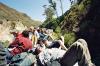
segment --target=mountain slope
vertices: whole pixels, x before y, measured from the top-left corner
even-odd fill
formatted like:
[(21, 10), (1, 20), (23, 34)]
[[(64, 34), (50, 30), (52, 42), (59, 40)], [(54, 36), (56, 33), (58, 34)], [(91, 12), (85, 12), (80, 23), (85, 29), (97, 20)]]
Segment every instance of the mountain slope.
[(36, 27), (40, 25), (41, 23), (42, 22), (33, 20), (28, 16), (24, 13), (19, 12), (14, 9), (7, 6), (2, 3), (0, 3), (0, 41), (6, 42), (4, 41), (10, 41), (10, 43), (13, 39), (13, 37), (10, 33), (10, 31), (15, 30), (17, 30), (21, 32), (29, 27), (34, 26)]
[(14, 9), (11, 8), (7, 6), (2, 3), (0, 3), (0, 20), (14, 21), (18, 22), (17, 21), (23, 22), (22, 23), (26, 26), (31, 26), (31, 25), (35, 26), (40, 25), (41, 22), (39, 21), (32, 20), (31, 18), (24, 13), (19, 12)]

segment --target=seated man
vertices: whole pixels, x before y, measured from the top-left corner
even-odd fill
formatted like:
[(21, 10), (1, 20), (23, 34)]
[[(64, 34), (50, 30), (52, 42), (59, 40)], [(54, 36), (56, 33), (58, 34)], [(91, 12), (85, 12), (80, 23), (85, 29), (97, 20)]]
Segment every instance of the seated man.
[(61, 65), (64, 66), (73, 66), (77, 61), (78, 63), (78, 65), (81, 66), (96, 66), (92, 63), (90, 53), (88, 49), (88, 46), (86, 41), (82, 39), (80, 39), (78, 40), (72, 44), (72, 45), (64, 55), (60, 61)]
[(36, 47), (37, 48), (41, 50), (42, 51), (46, 49), (46, 48), (41, 39), (39, 39), (37, 44)]
[(62, 50), (55, 48), (57, 49), (52, 48), (54, 49), (47, 49), (44, 51), (40, 52), (38, 56), (40, 57), (38, 58), (40, 63), (44, 66), (46, 66), (44, 65), (51, 61), (55, 60), (59, 60), (59, 61), (61, 65), (62, 66), (73, 66), (77, 61), (78, 63), (78, 65), (81, 66), (95, 66), (91, 61), (91, 57), (88, 49), (86, 41), (82, 39), (80, 39), (78, 40), (72, 44), (72, 46), (66, 51)]
[[(73, 66), (77, 61), (78, 63), (78, 65), (81, 66), (96, 66), (92, 63), (90, 54), (88, 48), (86, 41), (82, 39), (80, 39), (78, 40), (72, 44), (72, 45), (67, 51), (56, 48), (46, 49), (42, 51), (38, 51), (41, 49), (36, 48), (35, 52), (38, 54), (36, 54), (37, 56), (37, 62), (39, 66), (48, 66), (52, 66), (52, 62), (56, 60), (57, 61), (59, 61), (57, 62), (53, 62), (56, 63), (58, 63), (59, 62), (60, 63), (57, 65), (62, 66)], [(23, 63), (22, 66), (25, 62), (25, 64), (30, 65), (33, 63), (29, 64), (29, 62), (31, 62), (35, 63), (36, 61), (33, 60), (36, 58), (28, 56), (24, 59), (29, 59), (29, 60), (27, 63), (25, 60), (21, 63)], [(50, 64), (48, 65), (48, 62), (51, 62), (51, 65)]]
[(64, 44), (64, 37), (62, 35), (59, 40), (54, 41), (50, 42), (47, 40), (43, 40), (43, 42), (46, 46), (48, 48), (57, 48), (67, 50), (67, 49)]
[[(29, 38), (29, 32), (25, 30), (26, 31), (21, 32), (23, 33), (18, 35), (20, 36), (17, 36), (13, 42), (12, 42), (8, 48), (9, 52), (8, 50), (7, 55), (8, 60), (10, 58), (12, 58), (10, 57), (17, 55), (15, 54), (20, 54), (20, 53), (28, 51), (30, 49), (32, 49), (32, 43), (30, 39)], [(11, 49), (10, 51), (9, 49), (10, 47)]]
[[(32, 65), (33, 66), (34, 64), (36, 64), (37, 61), (36, 61), (37, 59), (36, 59), (36, 56), (40, 52), (44, 51), (45, 50), (45, 45), (43, 44), (42, 40), (38, 40), (38, 43), (36, 44), (37, 45), (30, 50), (30, 51), (27, 52), (23, 52), (23, 53), (18, 54), (12, 58), (11, 62), (13, 62), (13, 63), (11, 63), (10, 65), (15, 65), (15, 66), (31, 66)], [(38, 50), (36, 50), (37, 48)], [(16, 60), (15, 58), (17, 58)], [(19, 57), (18, 56), (19, 56)], [(19, 60), (20, 59), (20, 60)], [(33, 64), (33, 65), (32, 64)]]

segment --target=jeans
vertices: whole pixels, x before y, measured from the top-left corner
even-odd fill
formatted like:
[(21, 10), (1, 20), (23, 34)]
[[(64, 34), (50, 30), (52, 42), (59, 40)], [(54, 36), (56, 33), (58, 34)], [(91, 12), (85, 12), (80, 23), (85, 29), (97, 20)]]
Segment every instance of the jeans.
[(92, 63), (90, 54), (88, 48), (86, 41), (82, 39), (80, 39), (78, 40), (72, 44), (72, 45), (65, 54), (61, 60), (61, 65), (64, 66), (73, 66), (77, 61), (78, 63), (78, 65), (81, 66), (96, 66)]

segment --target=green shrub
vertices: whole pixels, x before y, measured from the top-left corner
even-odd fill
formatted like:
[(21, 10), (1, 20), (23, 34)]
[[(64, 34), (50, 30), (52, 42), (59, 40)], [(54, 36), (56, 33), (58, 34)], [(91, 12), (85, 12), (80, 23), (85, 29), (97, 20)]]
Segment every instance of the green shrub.
[(61, 33), (61, 29), (58, 25), (57, 28), (55, 30), (56, 33)]
[(75, 40), (75, 34), (73, 33), (67, 33), (65, 34), (64, 35), (65, 44), (68, 48)]
[(83, 12), (85, 7), (84, 8), (84, 4), (80, 4), (78, 7), (79, 10)]
[(59, 33), (53, 32), (52, 37), (55, 41), (56, 40), (61, 36), (61, 33)]

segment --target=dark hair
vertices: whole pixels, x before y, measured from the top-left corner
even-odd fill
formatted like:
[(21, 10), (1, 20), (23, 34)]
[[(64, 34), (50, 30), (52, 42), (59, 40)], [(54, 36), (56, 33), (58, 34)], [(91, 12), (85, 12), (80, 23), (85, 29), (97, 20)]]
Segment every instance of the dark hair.
[(22, 32), (23, 37), (24, 36), (25, 37), (29, 37), (29, 31), (25, 30)]
[(42, 41), (44, 44), (46, 40), (47, 42), (47, 39), (43, 39)]

